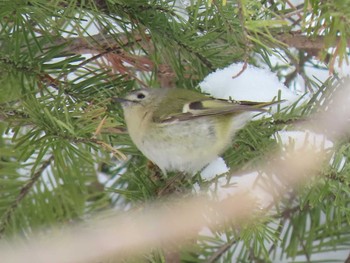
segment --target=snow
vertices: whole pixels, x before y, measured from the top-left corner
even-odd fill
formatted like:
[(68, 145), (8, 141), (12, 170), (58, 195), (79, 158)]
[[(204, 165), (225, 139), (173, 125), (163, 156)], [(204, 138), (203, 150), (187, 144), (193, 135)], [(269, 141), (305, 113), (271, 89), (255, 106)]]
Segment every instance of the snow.
[(225, 173), (229, 171), (229, 169), (226, 164), (224, 160), (220, 157), (217, 158), (217, 159), (213, 161), (208, 165), (201, 171), (201, 175), (202, 179), (210, 180), (214, 178), (216, 175), (220, 175)]
[(312, 132), (308, 130), (301, 131), (295, 130), (289, 131), (283, 130), (274, 134), (272, 137), (282, 145), (293, 145), (294, 150), (299, 150), (307, 148), (305, 147), (311, 148), (317, 150), (326, 150), (330, 149), (334, 146), (333, 142), (328, 139), (325, 135)]
[(217, 98), (229, 99), (230, 97), (235, 100), (262, 101), (260, 102), (269, 101), (278, 98), (279, 91), (281, 95), (279, 99), (286, 100), (286, 103), (282, 104), (282, 106), (286, 106), (298, 100), (300, 96), (294, 93), (282, 84), (278, 79), (276, 75), (267, 69), (258, 68), (249, 64), (241, 74), (237, 76), (242, 70), (244, 65), (243, 63), (235, 63), (223, 69), (220, 69), (208, 75), (199, 85), (202, 91), (211, 95)]

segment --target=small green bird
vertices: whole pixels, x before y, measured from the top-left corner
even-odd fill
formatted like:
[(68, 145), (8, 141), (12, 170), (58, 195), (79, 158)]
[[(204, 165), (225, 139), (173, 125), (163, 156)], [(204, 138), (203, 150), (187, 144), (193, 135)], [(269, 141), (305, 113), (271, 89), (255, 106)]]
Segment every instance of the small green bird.
[(169, 171), (179, 171), (192, 174), (200, 170), (220, 155), (230, 144), (235, 133), (244, 126), (251, 117), (250, 111), (267, 111), (261, 108), (277, 103), (273, 102), (266, 103), (262, 102), (234, 101), (211, 98), (203, 94), (190, 90), (175, 88), (163, 88), (161, 89), (143, 89), (132, 91), (123, 98), (113, 98), (113, 101), (121, 103), (128, 131), (133, 142), (141, 152), (164, 172)]

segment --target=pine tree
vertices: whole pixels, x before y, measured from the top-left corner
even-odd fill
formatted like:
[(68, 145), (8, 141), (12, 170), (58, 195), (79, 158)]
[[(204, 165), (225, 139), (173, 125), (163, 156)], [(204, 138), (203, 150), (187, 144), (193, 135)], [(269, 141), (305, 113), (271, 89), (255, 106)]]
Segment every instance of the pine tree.
[[(145, 202), (162, 200), (170, 196), (189, 196), (195, 183), (204, 188), (216, 182), (217, 178), (209, 182), (201, 180), (200, 175), (181, 180), (174, 174), (166, 178), (135, 148), (126, 132), (121, 109), (111, 103), (111, 96), (122, 96), (132, 89), (143, 87), (178, 87), (196, 89), (199, 82), (209, 73), (238, 61), (270, 68), (288, 88), (294, 89), (298, 75), (302, 78), (310, 98), (302, 107), (294, 105), (287, 111), (282, 111), (274, 116), (274, 123), (269, 119), (253, 122), (241, 131), (224, 157), (233, 172), (256, 167), (268, 161), (266, 153), (280, 146), (270, 136), (279, 130), (291, 128), (314, 113), (323, 110), (332, 102), (334, 90), (341, 89), (345, 80), (336, 74), (337, 61), (347, 61), (350, 32), (347, 27), (350, 12), (349, 1), (305, 1), (295, 6), (290, 1), (274, 0), (193, 1), (147, 0), (27, 1), (22, 0), (6, 1), (0, 3), (0, 159), (0, 236), (4, 240), (15, 235), (26, 237), (38, 229), (53, 225), (65, 226), (88, 219), (92, 215), (113, 208), (121, 212), (132, 209), (142, 209)], [(275, 205), (273, 213), (239, 226), (232, 224), (213, 232), (213, 236), (200, 236), (180, 248), (173, 254), (164, 249), (147, 252), (133, 260), (137, 262), (294, 262), (316, 262), (315, 255), (322, 252), (348, 250), (350, 241), (349, 212), (349, 142), (347, 136), (340, 136), (335, 143), (331, 164), (322, 166), (314, 179), (299, 185)], [(331, 75), (325, 83), (307, 74), (307, 68), (323, 69)], [(283, 63), (273, 64), (271, 57), (279, 57)], [(324, 261), (335, 262), (332, 254)]]

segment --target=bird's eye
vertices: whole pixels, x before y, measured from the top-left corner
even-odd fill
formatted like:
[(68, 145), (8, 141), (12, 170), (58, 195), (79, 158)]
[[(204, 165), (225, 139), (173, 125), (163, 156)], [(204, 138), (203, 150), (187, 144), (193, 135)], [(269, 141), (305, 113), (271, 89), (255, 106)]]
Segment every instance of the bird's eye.
[(143, 93), (138, 93), (137, 96), (138, 99), (142, 99), (146, 97), (145, 96)]

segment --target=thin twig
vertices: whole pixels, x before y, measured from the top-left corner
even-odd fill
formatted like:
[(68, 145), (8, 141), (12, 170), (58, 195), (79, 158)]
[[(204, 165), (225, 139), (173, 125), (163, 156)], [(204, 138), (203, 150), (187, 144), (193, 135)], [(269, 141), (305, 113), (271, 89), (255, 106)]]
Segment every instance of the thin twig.
[[(322, 50), (326, 47), (325, 38), (324, 36), (312, 36), (312, 37), (304, 35), (302, 32), (298, 31), (293, 31), (295, 32), (283, 33), (282, 33), (275, 35), (275, 38), (280, 41), (284, 43), (290, 47), (293, 47), (299, 49), (313, 49), (321, 51)], [(332, 46), (335, 47), (341, 39), (339, 38), (341, 37), (336, 37), (336, 39), (333, 44)], [(347, 45), (349, 48), (350, 44), (350, 39), (348, 39), (347, 41)]]
[(0, 222), (0, 237), (4, 234), (6, 227), (8, 224), (15, 210), (23, 199), (24, 199), (33, 187), (34, 185), (39, 179), (44, 171), (51, 163), (54, 159), (54, 157), (52, 154), (47, 160), (43, 162), (41, 166), (30, 178), (22, 187), (20, 190), (19, 194), (15, 200), (10, 204), (8, 208), (4, 213)]
[(286, 3), (292, 8), (290, 9), (294, 9), (295, 10), (286, 15), (294, 14), (292, 15), (298, 15), (299, 19), (302, 19), (302, 15), (299, 13), (304, 10), (303, 8), (297, 9), (291, 1), (287, 0), (286, 1)]
[(243, 59), (244, 63), (241, 70), (236, 74), (233, 76), (232, 77), (233, 79), (239, 77), (246, 69), (248, 65), (249, 54), (250, 54), (252, 44), (250, 39), (249, 38), (249, 34), (246, 28), (245, 23), (245, 15), (243, 10), (244, 6), (241, 0), (239, 0), (238, 2), (237, 0), (238, 10), (239, 10), (238, 15), (241, 24), (243, 35), (243, 39), (245, 48), (244, 49), (244, 57)]
[(66, 139), (75, 143), (93, 143), (101, 146), (106, 150), (112, 153), (117, 159), (126, 160), (127, 158), (127, 156), (123, 153), (109, 144), (101, 140), (99, 140), (93, 137), (89, 138), (81, 138), (63, 137), (62, 135), (62, 138)]
[(208, 263), (212, 263), (217, 262), (218, 259), (229, 249), (237, 242), (235, 239), (232, 239), (232, 240), (219, 248), (207, 261), (204, 262)]

